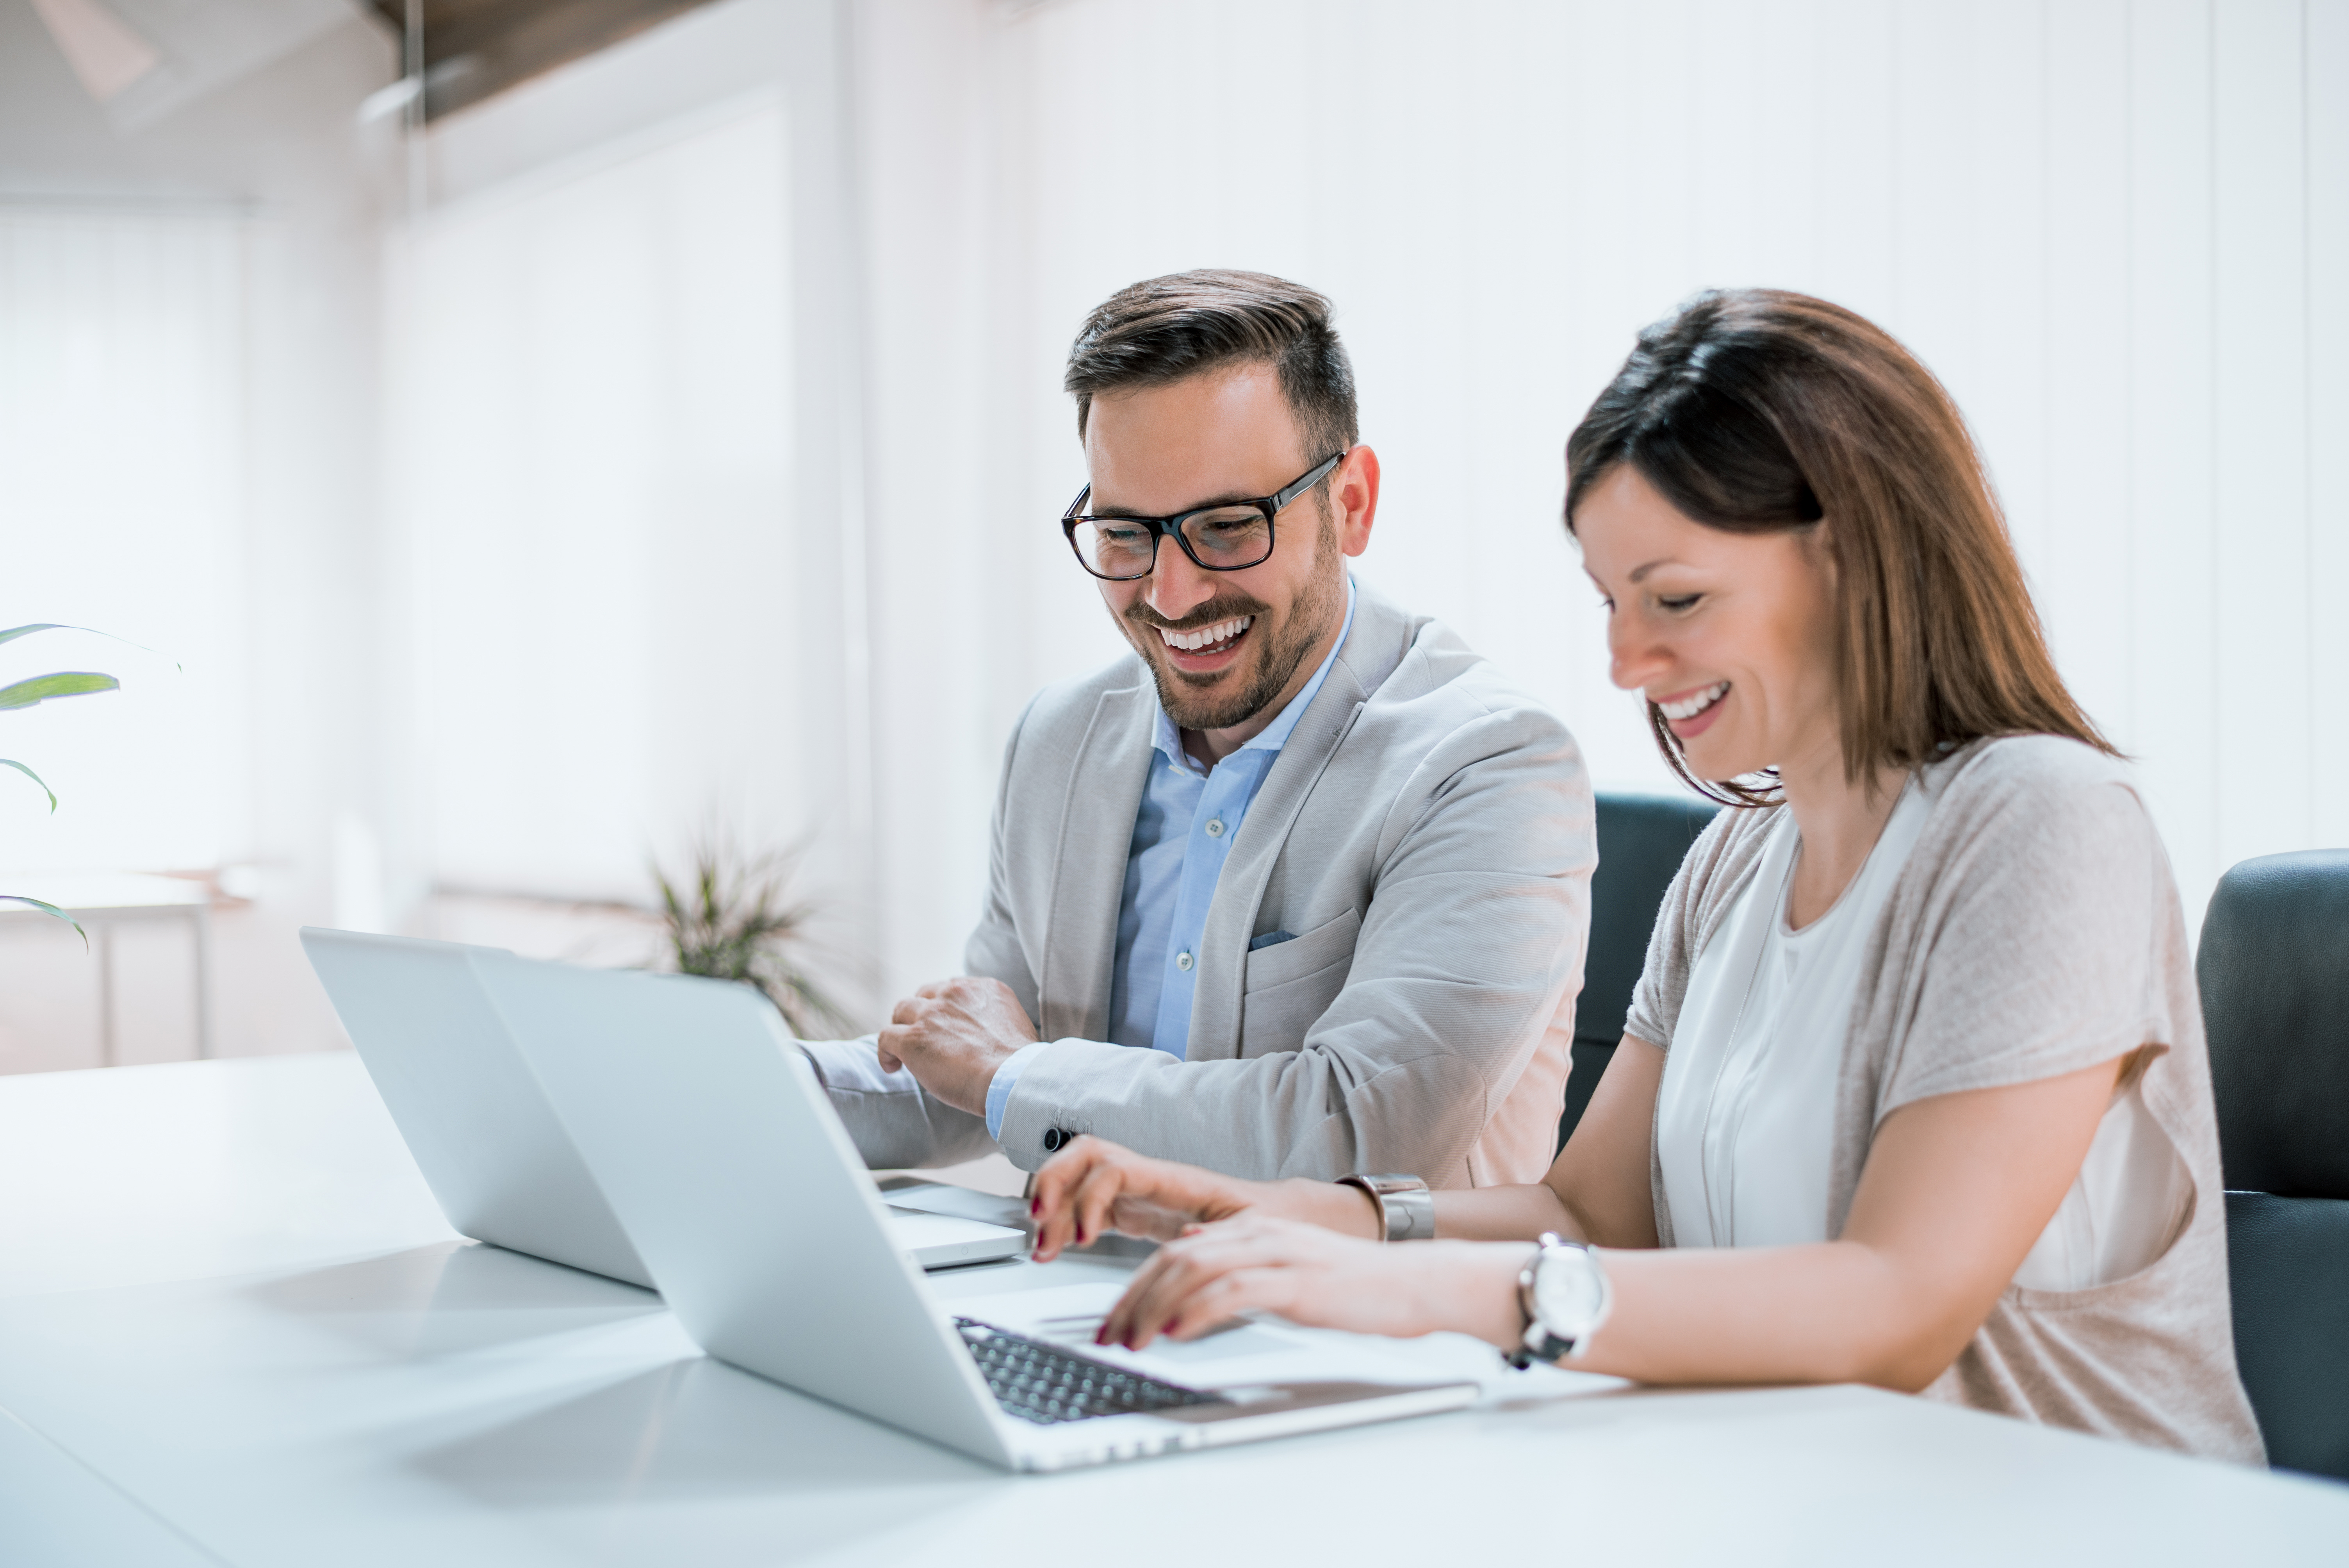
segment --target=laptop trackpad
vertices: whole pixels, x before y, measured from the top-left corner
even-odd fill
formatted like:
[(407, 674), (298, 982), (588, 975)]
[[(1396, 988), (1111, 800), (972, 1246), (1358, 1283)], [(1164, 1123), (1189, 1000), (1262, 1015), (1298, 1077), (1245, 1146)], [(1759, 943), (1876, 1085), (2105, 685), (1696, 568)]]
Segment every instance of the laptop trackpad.
[(1027, 1250), (1028, 1239), (1024, 1232), (976, 1220), (891, 1207), (889, 1211), (890, 1226), (899, 1248), (927, 1270), (1019, 1256)]

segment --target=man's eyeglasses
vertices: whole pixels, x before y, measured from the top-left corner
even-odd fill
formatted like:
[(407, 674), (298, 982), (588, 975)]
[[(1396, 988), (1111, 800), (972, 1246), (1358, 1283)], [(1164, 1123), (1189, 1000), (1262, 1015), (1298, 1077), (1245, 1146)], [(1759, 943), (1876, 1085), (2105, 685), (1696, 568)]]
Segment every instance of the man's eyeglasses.
[(1065, 534), (1083, 568), (1097, 578), (1120, 582), (1148, 576), (1154, 569), (1160, 538), (1171, 535), (1193, 562), (1206, 571), (1231, 572), (1260, 564), (1273, 552), (1277, 514), (1333, 470), (1346, 454), (1342, 451), (1319, 462), (1304, 475), (1270, 496), (1226, 502), (1176, 516), (1159, 518), (1089, 516), (1081, 513), (1092, 491), (1088, 483), (1061, 519)]

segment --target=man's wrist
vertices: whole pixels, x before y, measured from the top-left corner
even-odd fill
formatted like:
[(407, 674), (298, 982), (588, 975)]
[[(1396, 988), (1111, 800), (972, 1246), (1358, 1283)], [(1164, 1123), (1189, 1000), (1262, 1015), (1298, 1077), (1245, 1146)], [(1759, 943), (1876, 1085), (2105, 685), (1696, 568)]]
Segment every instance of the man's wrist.
[(1004, 1118), (1011, 1094), (1020, 1073), (1033, 1054), (1041, 1050), (1045, 1042), (1035, 1040), (1013, 1050), (998, 1064), (990, 1077), (983, 1101), (983, 1113), (988, 1135), (999, 1140)]

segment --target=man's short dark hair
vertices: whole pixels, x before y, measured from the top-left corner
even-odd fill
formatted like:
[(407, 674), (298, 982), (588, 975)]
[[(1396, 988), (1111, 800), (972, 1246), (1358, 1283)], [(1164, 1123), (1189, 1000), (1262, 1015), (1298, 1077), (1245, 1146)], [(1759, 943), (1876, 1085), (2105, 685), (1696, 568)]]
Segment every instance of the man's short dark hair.
[(1252, 364), (1271, 364), (1297, 423), (1309, 463), (1350, 448), (1359, 438), (1356, 397), (1349, 356), (1331, 325), (1331, 303), (1314, 290), (1261, 273), (1202, 268), (1129, 284), (1091, 313), (1070, 349), (1063, 387), (1076, 398), (1080, 438), (1085, 431), (1092, 398), (1102, 394), (1164, 385), (1196, 375)]

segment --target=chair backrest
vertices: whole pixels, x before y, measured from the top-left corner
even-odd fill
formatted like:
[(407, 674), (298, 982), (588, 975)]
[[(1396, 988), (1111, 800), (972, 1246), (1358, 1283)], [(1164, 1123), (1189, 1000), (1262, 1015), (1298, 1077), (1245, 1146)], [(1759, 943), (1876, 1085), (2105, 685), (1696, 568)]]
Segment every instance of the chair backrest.
[(1559, 1139), (1561, 1149), (1580, 1117), (1618, 1043), (1661, 900), (1689, 849), (1720, 808), (1704, 801), (1680, 797), (1602, 793), (1597, 796), (1596, 833), (1599, 860), (1592, 879), (1590, 927), (1583, 987), (1577, 1005), (1572, 1068)]
[(2230, 869), (2213, 893), (2196, 960), (2208, 1034), (2228, 1204), (2230, 1283), (2238, 1363), (2274, 1465), (2349, 1480), (2349, 851), (2319, 851), (2258, 858)]

